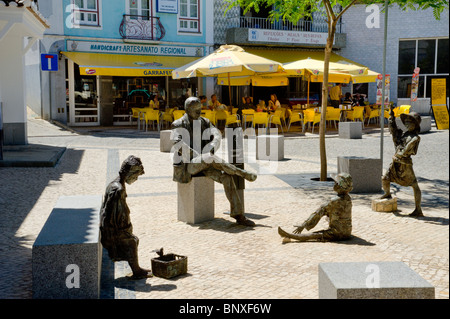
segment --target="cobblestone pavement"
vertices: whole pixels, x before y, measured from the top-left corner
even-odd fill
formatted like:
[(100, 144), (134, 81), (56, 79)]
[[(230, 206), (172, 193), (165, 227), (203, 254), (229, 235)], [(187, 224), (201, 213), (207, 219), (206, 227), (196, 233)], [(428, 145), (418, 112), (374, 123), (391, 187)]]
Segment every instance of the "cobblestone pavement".
[[(105, 130), (101, 128), (77, 129), (78, 133), (65, 130), (42, 120), (29, 119), (29, 143), (68, 147), (55, 168), (0, 168), (0, 294), (0, 298), (31, 298), (31, 247), (59, 196), (103, 194), (106, 185), (118, 172), (120, 163), (130, 154), (141, 157), (146, 173), (134, 184), (127, 186), (128, 200), (135, 234), (140, 238), (139, 256), (142, 267), (150, 267), (154, 249), (164, 247), (164, 252), (188, 256), (188, 274), (167, 280), (155, 277), (131, 282), (125, 277), (131, 271), (126, 263), (111, 264), (104, 258), (102, 298), (170, 299), (239, 298), (318, 298), (318, 264), (322, 262), (403, 261), (436, 288), (436, 298), (449, 298), (449, 131), (437, 131), (435, 127), (428, 134), (422, 134), (418, 153), (413, 159), (414, 167), (423, 195), (424, 218), (411, 218), (406, 215), (415, 208), (412, 189), (393, 185), (393, 192), (398, 198), (399, 211), (395, 213), (380, 213), (371, 210), (371, 201), (382, 194), (351, 194), (353, 202), (353, 240), (337, 243), (308, 242), (283, 244), (276, 227), (293, 230), (293, 226), (303, 221), (322, 203), (334, 195), (331, 182), (317, 182), (310, 179), (320, 175), (319, 140), (315, 134), (285, 139), (285, 160), (277, 162), (258, 162), (246, 164), (246, 168), (258, 173), (258, 179), (252, 183), (246, 183), (245, 206), (247, 216), (256, 222), (257, 227), (247, 228), (235, 224), (227, 213), (229, 206), (221, 185), (215, 185), (215, 220), (197, 225), (191, 225), (177, 221), (176, 183), (172, 181), (170, 154), (160, 152), (158, 135), (154, 132), (144, 133), (132, 128), (117, 130)], [(327, 140), (328, 173), (337, 173), (337, 155), (379, 158), (380, 146), (380, 133), (370, 134), (364, 134), (362, 139), (345, 140), (331, 134)], [(383, 167), (387, 168), (394, 150), (391, 138), (385, 130)], [(322, 220), (315, 230), (328, 227), (326, 220)]]

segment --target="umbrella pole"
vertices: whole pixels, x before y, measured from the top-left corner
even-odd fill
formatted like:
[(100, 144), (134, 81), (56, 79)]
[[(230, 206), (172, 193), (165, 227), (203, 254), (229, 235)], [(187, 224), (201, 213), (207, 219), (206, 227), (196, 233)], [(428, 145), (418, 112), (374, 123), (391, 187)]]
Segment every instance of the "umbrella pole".
[(307, 94), (307, 107), (309, 107), (309, 103), (310, 87), (310, 78), (308, 75), (308, 79)]
[(230, 74), (228, 71), (228, 79), (229, 95), (229, 107), (230, 109), (232, 105), (231, 90), (231, 85)]

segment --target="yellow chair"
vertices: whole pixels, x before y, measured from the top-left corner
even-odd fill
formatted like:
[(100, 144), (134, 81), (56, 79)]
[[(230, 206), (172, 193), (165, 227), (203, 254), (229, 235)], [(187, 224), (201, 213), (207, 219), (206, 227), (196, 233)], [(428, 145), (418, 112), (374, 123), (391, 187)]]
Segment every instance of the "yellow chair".
[(364, 107), (362, 106), (355, 106), (352, 111), (347, 111), (347, 119), (352, 120), (350, 121), (360, 120), (362, 123), (363, 129), (364, 127)]
[(253, 116), (255, 112), (255, 110), (251, 109), (243, 109), (242, 112), (243, 119), (242, 120), (244, 124), (244, 130), (247, 123), (253, 122)]
[(341, 114), (341, 110), (338, 108), (331, 107), (327, 107), (326, 116), (326, 121), (333, 121), (336, 129), (337, 129), (336, 121), (339, 122), (340, 120)]
[(206, 118), (207, 118), (214, 126), (216, 122), (215, 117), (215, 113), (217, 112), (210, 110), (202, 110), (202, 116)]
[(297, 122), (301, 122), (302, 128), (303, 130), (303, 124), (304, 126), (303, 119), (303, 114), (297, 110), (290, 112), (289, 121), (289, 125), (287, 131), (289, 131), (292, 124), (293, 123)]
[(163, 112), (161, 117), (162, 121), (162, 123), (163, 125), (165, 121), (166, 122), (169, 124), (173, 122), (174, 120), (173, 113), (175, 109), (173, 108), (168, 108)]
[(281, 117), (280, 117), (284, 124), (287, 129), (287, 124), (286, 119), (289, 118), (288, 108), (286, 107), (281, 107), (282, 113), (281, 112)]
[(270, 116), (269, 123), (271, 124), (280, 125), (282, 132), (283, 133), (284, 133), (283, 129), (282, 120), (282, 116), (285, 111), (286, 110), (279, 109), (275, 111), (273, 115)]
[(253, 116), (253, 128), (256, 128), (257, 125), (264, 125), (264, 128), (267, 130), (269, 119), (269, 114), (265, 112), (255, 112)]
[(401, 105), (399, 110), (398, 112), (398, 116), (400, 116), (400, 114), (409, 114), (410, 112), (411, 105)]
[(174, 121), (181, 118), (185, 113), (185, 111), (183, 110), (175, 110), (174, 109), (173, 114)]
[(375, 108), (373, 109), (369, 107), (368, 115), (366, 117), (367, 121), (367, 125), (369, 125), (371, 119), (375, 119), (376, 122), (379, 117), (380, 117), (381, 112), (379, 108)]
[(215, 113), (215, 122), (218, 126), (219, 125), (219, 121), (225, 122), (224, 123), (226, 127), (226, 124), (228, 116), (229, 113), (227, 111), (223, 110), (217, 110)]
[(160, 114), (159, 110), (151, 108), (145, 108), (144, 111), (144, 117), (143, 119), (145, 123), (145, 129), (147, 132), (148, 128), (148, 122), (152, 122), (152, 127), (154, 127), (154, 123), (156, 120), (158, 131), (160, 131), (160, 125), (159, 127), (160, 121)]
[(144, 109), (140, 108), (134, 107), (132, 109), (132, 118), (138, 119), (137, 120), (138, 122), (143, 118), (143, 117), (144, 116), (139, 113)]
[(309, 108), (304, 110), (303, 112), (304, 128), (307, 123), (312, 123), (312, 132), (313, 134), (314, 126), (315, 124), (320, 123), (321, 114), (320, 113), (316, 113), (314, 109), (313, 108)]

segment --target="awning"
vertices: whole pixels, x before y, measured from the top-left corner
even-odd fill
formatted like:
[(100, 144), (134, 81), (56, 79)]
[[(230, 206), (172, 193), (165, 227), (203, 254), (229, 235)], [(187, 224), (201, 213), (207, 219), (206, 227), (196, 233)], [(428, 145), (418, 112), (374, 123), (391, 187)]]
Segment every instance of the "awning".
[(112, 54), (89, 53), (73, 52), (61, 52), (68, 58), (80, 66), (80, 75), (93, 75), (116, 76), (171, 76), (172, 70), (198, 59), (198, 57), (181, 57), (159, 56), (130, 55)]
[[(245, 50), (250, 53), (255, 54), (270, 59), (283, 63), (287, 63), (309, 58), (324, 61), (324, 50), (300, 50), (302, 49), (295, 50), (264, 48), (245, 47)], [(375, 82), (379, 73), (369, 70), (368, 72), (361, 75), (353, 75), (349, 76), (344, 74), (329, 74), (329, 82), (336, 83), (348, 83), (351, 81), (354, 83), (360, 83)], [(347, 63), (367, 68), (367, 67), (362, 64), (356, 62), (332, 52), (330, 58), (330, 62), (346, 64)], [(311, 76), (311, 82), (322, 82), (322, 76)], [(298, 73), (298, 76), (302, 76), (303, 74)]]

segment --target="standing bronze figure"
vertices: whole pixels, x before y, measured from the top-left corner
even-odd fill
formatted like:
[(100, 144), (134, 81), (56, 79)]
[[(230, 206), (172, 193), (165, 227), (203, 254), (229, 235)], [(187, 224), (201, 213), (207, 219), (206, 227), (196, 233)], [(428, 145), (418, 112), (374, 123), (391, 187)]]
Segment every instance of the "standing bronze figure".
[[(335, 181), (333, 190), (337, 192), (337, 196), (333, 197), (329, 202), (324, 204), (318, 209), (301, 225), (296, 228), (293, 233), (288, 233), (278, 226), (278, 234), (284, 238), (294, 239), (300, 241), (307, 241), (311, 240), (322, 241), (339, 241), (351, 238), (352, 224), (352, 204), (351, 197), (347, 194), (353, 189), (353, 184), (351, 176), (346, 173), (341, 173), (335, 176), (332, 176)], [(320, 220), (324, 216), (328, 217), (329, 221), (329, 228), (325, 230), (322, 230), (307, 234), (300, 234), (305, 229), (310, 230), (316, 226)]]
[(135, 182), (139, 176), (144, 174), (144, 169), (140, 158), (130, 155), (122, 164), (119, 172), (119, 176), (110, 183), (106, 189), (101, 209), (100, 223), (101, 239), (101, 243), (107, 250), (112, 261), (128, 261), (133, 273), (131, 279), (139, 279), (153, 276), (151, 271), (140, 267), (138, 260), (138, 247), (139, 241), (138, 237), (133, 234), (133, 228), (130, 218), (130, 210), (126, 202), (127, 193), (125, 184), (131, 184)]
[(194, 176), (205, 176), (219, 183), (223, 184), (226, 196), (230, 203), (230, 216), (235, 219), (237, 223), (246, 226), (255, 226), (254, 222), (246, 218), (244, 214), (244, 206), (242, 200), (239, 195), (233, 176), (238, 176), (252, 182), (258, 177), (254, 174), (235, 166), (214, 155), (214, 149), (218, 148), (222, 138), (221, 133), (207, 118), (201, 117), (201, 103), (199, 99), (195, 97), (190, 97), (185, 102), (185, 113), (182, 118), (177, 120), (172, 123), (172, 133), (171, 138), (174, 143), (175, 148), (173, 165), (174, 169), (173, 180), (180, 183), (189, 183)]
[(391, 182), (404, 186), (411, 186), (414, 192), (415, 206), (415, 210), (409, 215), (416, 217), (424, 216), (421, 207), (421, 192), (413, 168), (411, 156), (417, 154), (420, 138), (419, 134), (421, 118), (419, 114), (412, 112), (408, 114), (401, 114), (400, 117), (402, 122), (408, 130), (404, 132), (397, 127), (394, 114), (393, 108), (390, 106), (389, 129), (392, 136), (395, 148), (395, 153), (388, 169), (382, 178), (382, 187), (385, 193), (381, 198), (391, 198), (390, 185)]

